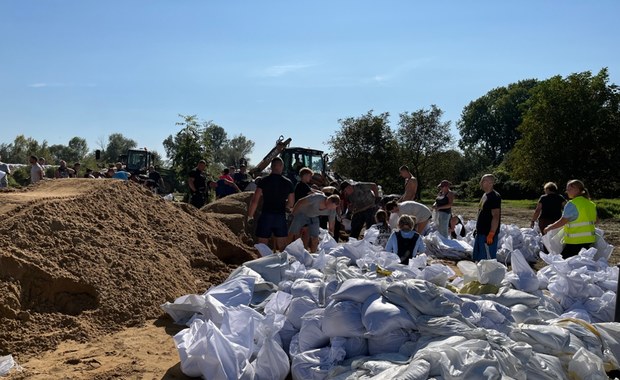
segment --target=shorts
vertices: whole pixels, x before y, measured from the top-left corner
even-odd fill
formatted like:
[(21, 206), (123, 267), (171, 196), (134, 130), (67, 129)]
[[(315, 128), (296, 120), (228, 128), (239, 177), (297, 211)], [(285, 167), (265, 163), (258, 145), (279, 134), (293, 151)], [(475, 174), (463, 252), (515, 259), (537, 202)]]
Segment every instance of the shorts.
[(318, 237), (320, 232), (319, 225), (320, 227), (319, 221), (319, 217), (309, 217), (303, 214), (299, 214), (294, 216), (293, 220), (290, 227), (290, 232), (293, 234), (299, 234), (303, 226), (308, 226), (309, 232), (310, 237)]
[(285, 214), (262, 213), (257, 222), (256, 236), (260, 238), (264, 238), (269, 239), (272, 235), (277, 238), (288, 237), (288, 230), (286, 218)]

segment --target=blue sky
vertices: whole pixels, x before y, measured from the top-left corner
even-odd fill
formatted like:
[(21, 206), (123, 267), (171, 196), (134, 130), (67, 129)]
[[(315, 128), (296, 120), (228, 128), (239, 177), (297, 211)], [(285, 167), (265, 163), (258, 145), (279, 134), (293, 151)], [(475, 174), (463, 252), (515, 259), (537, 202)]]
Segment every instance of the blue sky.
[(620, 83), (620, 22), (620, 0), (578, 1), (361, 1), (180, 1), (0, 0), (0, 142), (9, 143), (20, 134), (53, 144), (66, 144), (73, 136), (85, 137), (92, 151), (112, 133), (117, 132), (163, 154), (162, 140), (178, 131), (179, 114), (197, 114), (201, 120), (211, 120), (225, 128), (230, 137), (241, 133), (256, 143), (250, 162), (257, 163), (280, 135), (294, 139), (292, 145), (328, 149), (326, 142), (339, 128), (338, 119), (361, 115), (372, 109), (377, 113), (389, 112), (392, 127), (396, 129), (399, 113), (437, 105), (454, 127), (464, 106), (493, 88), (529, 78), (545, 78), (608, 67), (612, 83)]

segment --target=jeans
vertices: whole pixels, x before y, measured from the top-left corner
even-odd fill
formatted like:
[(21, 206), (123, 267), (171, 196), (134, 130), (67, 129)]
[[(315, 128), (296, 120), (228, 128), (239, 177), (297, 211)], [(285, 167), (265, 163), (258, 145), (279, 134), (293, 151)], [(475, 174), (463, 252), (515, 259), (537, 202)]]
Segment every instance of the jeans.
[(449, 238), (449, 226), (451, 215), (451, 213), (438, 210), (436, 213), (437, 223), (437, 228), (439, 233), (444, 237)]

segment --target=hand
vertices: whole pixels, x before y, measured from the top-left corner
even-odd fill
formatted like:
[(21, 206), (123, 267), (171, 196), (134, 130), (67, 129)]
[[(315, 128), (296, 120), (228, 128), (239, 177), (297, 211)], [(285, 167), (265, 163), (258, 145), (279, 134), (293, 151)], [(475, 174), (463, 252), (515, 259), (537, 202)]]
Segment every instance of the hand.
[(493, 242), (495, 234), (493, 231), (490, 231), (487, 236), (486, 240), (486, 244), (489, 245), (491, 245)]
[(535, 224), (535, 221), (531, 221), (530, 228), (534, 228)]

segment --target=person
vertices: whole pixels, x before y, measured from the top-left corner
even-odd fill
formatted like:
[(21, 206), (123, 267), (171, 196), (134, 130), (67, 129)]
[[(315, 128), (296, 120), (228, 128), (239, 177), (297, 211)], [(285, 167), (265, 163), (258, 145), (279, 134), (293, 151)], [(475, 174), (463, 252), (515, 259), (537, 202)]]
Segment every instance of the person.
[(450, 237), (449, 230), (451, 214), (451, 210), (454, 200), (454, 193), (450, 189), (451, 183), (447, 180), (443, 180), (438, 184), (439, 192), (433, 205), (433, 209), (436, 210), (436, 221), (439, 234), (446, 238)]
[[(416, 217), (416, 230), (421, 236), (432, 217), (432, 212), (426, 205), (413, 201), (398, 202), (394, 201), (391, 201), (386, 204), (386, 211), (397, 214), (399, 217), (403, 215), (410, 215)], [(391, 226), (394, 228), (397, 226), (393, 225)]]
[(416, 199), (417, 193), (418, 182), (416, 178), (412, 175), (407, 165), (402, 165), (399, 169), (400, 175), (405, 181), (405, 190), (403, 196), (399, 200), (399, 202), (409, 201), (413, 201)]
[(392, 229), (388, 223), (388, 216), (386, 211), (380, 208), (375, 214), (375, 224), (371, 226), (371, 230), (377, 230), (377, 236), (374, 242), (371, 242), (375, 245), (380, 246), (385, 249), (388, 240), (391, 235)]
[(94, 179), (96, 178), (93, 173), (93, 170), (89, 168), (86, 168), (84, 178)]
[(208, 198), (208, 190), (214, 185), (213, 181), (207, 181), (205, 172), (206, 166), (206, 160), (200, 160), (195, 168), (188, 174), (188, 186), (190, 190), (190, 203), (197, 208), (200, 208), (204, 206)]
[(595, 225), (597, 218), (596, 205), (590, 199), (589, 193), (585, 187), (582, 181), (575, 179), (568, 182), (566, 186), (566, 193), (570, 199), (564, 208), (561, 218), (549, 225), (544, 229), (544, 233), (557, 228), (563, 227), (564, 231), (564, 235), (563, 242), (565, 245), (561, 254), (564, 259), (577, 255), (583, 248), (588, 249), (596, 242)]
[(112, 178), (116, 179), (120, 179), (126, 181), (130, 179), (131, 175), (131, 173), (127, 172), (124, 168), (122, 163), (118, 161), (115, 165), (117, 170), (113, 173)]
[(235, 193), (240, 192), (240, 190), (235, 183), (233, 179), (230, 175), (230, 169), (226, 167), (223, 171), (216, 184), (216, 198), (220, 199), (224, 197)]
[(72, 172), (70, 172), (70, 177), (73, 178), (78, 178), (79, 176), (79, 172), (81, 165), (79, 162), (74, 163), (74, 164), (72, 168)]
[(486, 174), (481, 177), (480, 186), (484, 193), (480, 201), (478, 215), (476, 223), (475, 238), (473, 250), (473, 258), (475, 262), (485, 259), (496, 259), (498, 240), (497, 236), (499, 232), (501, 215), (501, 196), (494, 188), (495, 177), (491, 174)]
[(247, 167), (244, 163), (239, 166), (239, 171), (235, 173), (234, 172), (233, 179), (240, 191), (245, 191), (247, 187), (251, 182), (251, 178), (249, 174), (247, 172)]
[(379, 197), (378, 188), (375, 183), (367, 182), (360, 182), (354, 183), (347, 181), (343, 181), (340, 187), (340, 193), (346, 201), (348, 209), (352, 214), (350, 237), (358, 239), (363, 227), (370, 228), (374, 223), (374, 215), (377, 208), (376, 201)]
[(11, 173), (11, 171), (9, 165), (1, 161), (1, 155), (0, 158), (0, 188), (8, 188), (8, 177)]
[(336, 217), (336, 210), (340, 203), (340, 199), (338, 195), (325, 196), (321, 193), (312, 193), (295, 203), (292, 211), (293, 219), (290, 226), (289, 233), (289, 243), (300, 237), (302, 228), (307, 226), (310, 238), (309, 241), (309, 251), (313, 253), (317, 251), (320, 230), (319, 221), (319, 216), (327, 216), (329, 220), (328, 225), (328, 231), (333, 237)]
[(403, 215), (399, 217), (398, 224), (398, 230), (393, 232), (390, 236), (384, 250), (397, 254), (401, 260), (401, 264), (407, 265), (410, 258), (417, 256), (418, 253), (425, 251), (425, 246), (419, 233), (414, 228), (416, 221), (415, 217), (410, 215)]
[(549, 182), (544, 185), (544, 192), (545, 194), (540, 197), (530, 223), (530, 227), (534, 229), (535, 222), (538, 221), (539, 229), (542, 233), (547, 226), (561, 218), (563, 209), (566, 203), (566, 201), (564, 197), (558, 193), (558, 186), (553, 182)]
[[(463, 221), (460, 216), (452, 216), (450, 220), (450, 234), (452, 238), (453, 239), (457, 239), (458, 236), (462, 237), (466, 237), (467, 233), (466, 227), (464, 222)], [(457, 226), (459, 226), (460, 224), (460, 227), (457, 233)]]
[(219, 179), (223, 179), (227, 180), (231, 182), (234, 182), (234, 180), (230, 174), (230, 168), (224, 168), (219, 178)]
[(294, 190), (292, 182), (287, 178), (282, 175), (284, 164), (281, 158), (277, 157), (271, 161), (271, 173), (267, 176), (262, 178), (258, 184), (248, 210), (248, 224), (253, 225), (254, 221), (254, 217), (260, 200), (263, 199), (263, 207), (260, 217), (257, 222), (256, 231), (256, 235), (259, 243), (268, 244), (270, 238), (274, 235), (276, 242), (276, 249), (283, 251), (286, 245), (288, 238), (288, 229), (286, 215), (286, 211), (294, 206)]
[(29, 161), (31, 165), (30, 176), (31, 184), (34, 184), (44, 179), (43, 169), (38, 162), (38, 157), (33, 155), (31, 155), (29, 159)]
[(72, 175), (71, 174), (72, 169), (68, 168), (66, 162), (67, 161), (61, 160), (59, 166), (56, 171), (55, 174), (55, 178), (68, 178)]
[(156, 193), (159, 194), (165, 190), (164, 182), (162, 177), (160, 173), (157, 171), (153, 165), (150, 165), (148, 169), (148, 179), (151, 183), (151, 187), (152, 185)]

